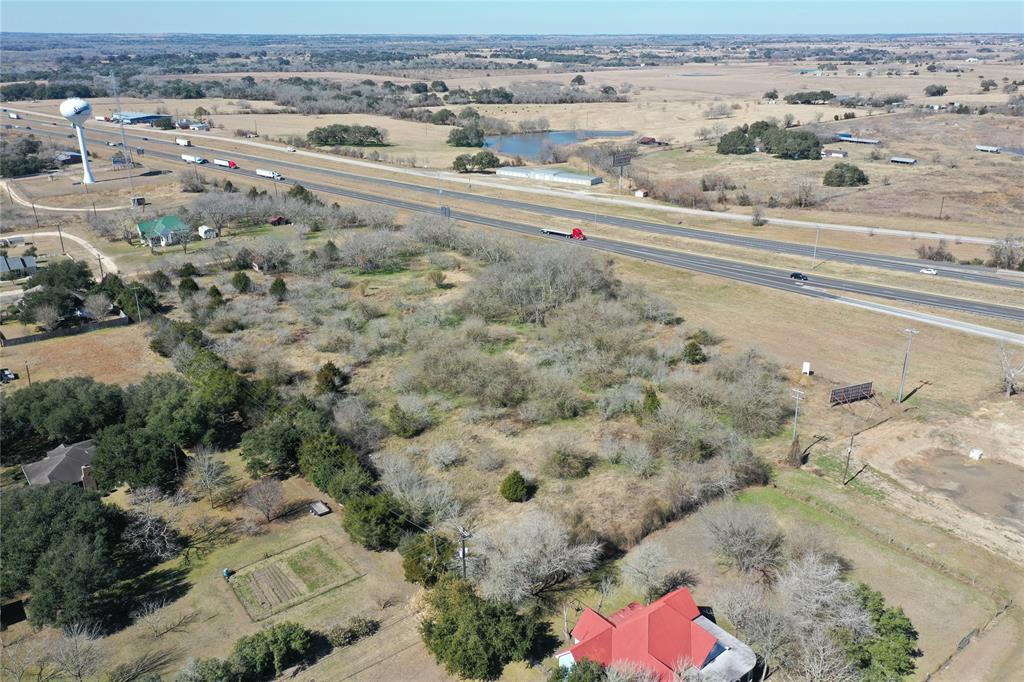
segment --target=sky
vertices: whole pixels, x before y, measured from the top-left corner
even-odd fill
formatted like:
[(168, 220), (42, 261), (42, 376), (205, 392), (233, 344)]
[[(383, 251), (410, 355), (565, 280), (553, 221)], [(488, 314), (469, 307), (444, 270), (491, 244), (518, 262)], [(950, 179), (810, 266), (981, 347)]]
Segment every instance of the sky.
[(205, 2), (162, 0), (0, 0), (0, 32), (108, 33), (333, 34), (722, 34), (1017, 33), (1024, 33), (1024, 2), (1018, 0), (822, 0), (815, 2), (796, 0), (676, 0), (672, 1), (620, 0), (614, 2), (583, 0), (363, 0), (359, 2), (331, 0), (209, 0)]

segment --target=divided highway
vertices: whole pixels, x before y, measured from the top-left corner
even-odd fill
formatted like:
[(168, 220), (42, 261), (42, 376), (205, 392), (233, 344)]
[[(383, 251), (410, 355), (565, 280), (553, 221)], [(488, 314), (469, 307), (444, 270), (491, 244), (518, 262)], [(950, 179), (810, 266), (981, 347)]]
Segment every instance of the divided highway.
[[(593, 237), (576, 245), (742, 282), (826, 300), (841, 298), (827, 290), (875, 297), (909, 304), (922, 305), (958, 312), (975, 314), (1017, 322), (1024, 322), (1024, 309), (835, 278), (815, 277), (807, 283), (790, 280), (787, 270), (612, 240)], [(303, 181), (303, 185), (311, 190), (411, 211), (436, 214), (438, 207), (390, 197), (356, 191), (325, 184)], [(537, 237), (541, 236), (538, 227), (454, 210), (450, 217), (463, 222), (483, 225)], [(373, 182), (379, 179), (313, 168), (292, 162), (233, 153), (227, 154), (234, 160), (247, 159), (276, 170), (293, 168)], [(254, 168), (232, 170), (211, 166), (203, 170), (221, 171), (231, 176), (259, 179)], [(180, 152), (147, 149), (147, 155), (180, 162)], [(509, 201), (504, 206), (544, 212), (564, 210)], [(387, 180), (380, 180), (383, 184), (418, 191), (437, 192), (428, 188)], [(844, 251), (850, 255), (892, 263), (892, 259)], [(646, 227), (676, 231), (674, 227), (636, 221)], [(223, 156), (222, 152), (193, 147), (193, 149)], [(476, 200), (493, 198), (464, 194), (467, 199)], [(60, 136), (57, 131), (36, 130), (43, 134)], [(781, 242), (769, 242), (780, 247), (797, 246)], [(602, 216), (608, 220), (621, 220), (610, 216)], [(718, 236), (732, 236), (704, 233)]]

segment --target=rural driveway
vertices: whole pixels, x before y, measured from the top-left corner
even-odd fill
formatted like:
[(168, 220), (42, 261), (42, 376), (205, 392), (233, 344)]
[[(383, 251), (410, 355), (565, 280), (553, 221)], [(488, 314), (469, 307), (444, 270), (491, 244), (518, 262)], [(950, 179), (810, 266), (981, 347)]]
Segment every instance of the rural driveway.
[(11, 235), (4, 234), (3, 238), (7, 239), (16, 238), (22, 238), (29, 240), (35, 237), (43, 236), (67, 239), (81, 246), (92, 255), (100, 259), (106, 272), (118, 274), (119, 269), (114, 260), (101, 252), (86, 240), (73, 234), (54, 231), (38, 231), (34, 232)]

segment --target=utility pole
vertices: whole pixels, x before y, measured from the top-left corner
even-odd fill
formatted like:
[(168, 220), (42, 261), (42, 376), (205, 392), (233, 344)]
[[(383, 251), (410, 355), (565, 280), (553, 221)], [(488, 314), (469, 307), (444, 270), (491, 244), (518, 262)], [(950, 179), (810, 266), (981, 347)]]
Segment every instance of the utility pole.
[(797, 439), (798, 429), (798, 421), (800, 410), (800, 404), (804, 396), (804, 391), (797, 389), (791, 389), (791, 394), (795, 401), (795, 411), (793, 429), (793, 434), (792, 439), (794, 443)]
[(461, 549), (462, 575), (464, 580), (467, 579), (467, 561), (466, 540), (472, 537), (472, 534), (462, 526), (460, 525), (456, 527), (460, 535)]
[(32, 208), (37, 229), (40, 227), (37, 213), (36, 208), (34, 202), (32, 202)]
[(66, 255), (66, 251), (65, 246), (63, 241), (62, 230), (62, 221), (57, 221), (57, 227), (61, 246), (62, 254)]
[(26, 376), (27, 378), (29, 388), (32, 384), (30, 371), (28, 363), (25, 363)]
[(944, 194), (940, 199), (940, 207), (938, 217), (940, 219), (942, 218), (944, 202)]
[(816, 254), (818, 246), (820, 234), (820, 225), (816, 227), (816, 237), (813, 250), (812, 261), (812, 270), (816, 269)]
[(99, 255), (97, 255), (97, 259), (99, 267), (100, 276), (100, 280), (104, 279), (104, 274), (102, 262), (102, 257)]
[(843, 485), (845, 486), (849, 481), (848, 477), (849, 467), (852, 455), (853, 447), (853, 443), (855, 434), (851, 434), (849, 446), (848, 446), (843, 478)]
[(908, 328), (903, 330), (908, 336), (908, 343), (905, 352), (898, 392), (898, 397), (897, 402), (902, 404), (903, 400), (905, 383), (909, 365), (909, 361), (913, 339), (915, 335), (919, 333), (916, 329)]
[(141, 321), (142, 317), (141, 310), (138, 299), (137, 294), (137, 287), (133, 286), (132, 289), (137, 308), (137, 312), (138, 320), (136, 321)]

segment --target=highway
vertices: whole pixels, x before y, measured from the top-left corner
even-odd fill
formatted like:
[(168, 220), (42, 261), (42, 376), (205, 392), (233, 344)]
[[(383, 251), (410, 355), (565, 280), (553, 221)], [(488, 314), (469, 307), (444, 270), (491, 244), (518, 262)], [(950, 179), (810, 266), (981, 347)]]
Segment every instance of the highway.
[[(636, 258), (655, 263), (789, 292), (824, 300), (834, 300), (840, 298), (835, 292), (876, 297), (908, 304), (928, 306), (954, 312), (969, 313), (1017, 322), (1024, 322), (1024, 309), (1020, 308), (835, 278), (813, 276), (809, 282), (800, 282), (789, 278), (789, 270), (607, 239), (594, 237), (584, 241), (572, 245)], [(438, 214), (438, 207), (380, 195), (366, 193), (321, 183), (302, 181), (303, 185), (311, 190), (358, 200), (383, 204), (399, 209), (425, 213)], [(541, 236), (538, 227), (461, 211), (451, 210), (451, 218), (462, 222), (482, 225), (537, 237)], [(264, 159), (233, 152), (227, 156), (233, 160), (250, 160), (280, 172), (285, 167), (349, 178), (365, 182), (375, 182), (379, 179), (313, 168), (294, 162)], [(204, 166), (204, 171), (218, 171), (230, 176), (266, 180), (255, 175), (255, 168), (230, 170), (211, 165)], [(149, 145), (145, 154), (180, 163), (180, 148), (172, 143), (167, 151), (155, 150)], [(436, 193), (436, 190), (389, 180), (378, 180), (387, 186)], [(187, 149), (194, 153), (225, 155), (221, 153), (195, 145)], [(644, 225), (669, 230), (678, 229), (674, 227), (637, 221)], [(37, 133), (61, 136), (57, 130), (35, 129)], [(532, 205), (508, 202), (521, 210), (533, 210)], [(881, 258), (887, 263), (893, 259), (860, 254), (865, 259)], [(538, 205), (538, 211), (561, 210)], [(475, 195), (465, 194), (468, 199), (481, 199)], [(770, 242), (785, 246), (797, 246), (779, 242)], [(611, 216), (603, 216), (610, 220), (620, 220)]]
[[(944, 278), (1011, 288), (1024, 289), (1024, 277), (1001, 276), (988, 268), (874, 254), (848, 250), (793, 243), (609, 215), (447, 189), (324, 168), (300, 162), (213, 149), (194, 144), (203, 138), (192, 136), (193, 146), (189, 148), (196, 154), (222, 158), (226, 155), (236, 162), (251, 162), (287, 175), (286, 169), (316, 173), (356, 182), (365, 182), (436, 197), (439, 203), (456, 200), (473, 202), (503, 209), (525, 211), (577, 222), (589, 222), (652, 233), (710, 242), (721, 245), (796, 256), (808, 259), (813, 266), (826, 262), (835, 262), (916, 274), (922, 277)], [(158, 146), (182, 150), (172, 140), (152, 139), (142, 140), (143, 136), (125, 133), (138, 146)], [(938, 271), (936, 275), (925, 275), (918, 272), (925, 268), (932, 268)], [(98, 130), (102, 133), (117, 136), (117, 130)], [(174, 156), (180, 160), (180, 152)], [(37, 132), (50, 133), (44, 129)]]

